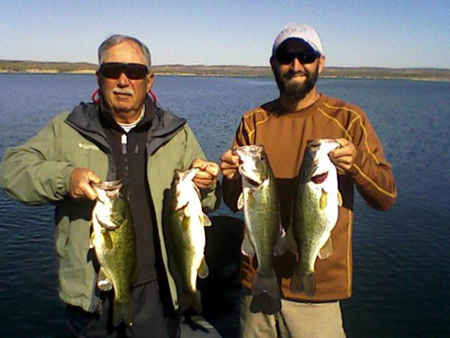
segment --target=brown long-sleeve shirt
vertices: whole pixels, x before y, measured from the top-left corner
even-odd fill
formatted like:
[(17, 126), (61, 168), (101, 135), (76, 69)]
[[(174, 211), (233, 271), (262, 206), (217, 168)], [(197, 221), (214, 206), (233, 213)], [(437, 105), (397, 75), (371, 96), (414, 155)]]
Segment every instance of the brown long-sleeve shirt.
[[(359, 107), (322, 94), (314, 104), (300, 111), (290, 112), (283, 109), (278, 100), (267, 103), (244, 114), (235, 136), (234, 147), (242, 145), (259, 144), (264, 146), (276, 179), (280, 201), (283, 227), (289, 228), (291, 220), (293, 199), (297, 177), (302, 163), (307, 141), (322, 138), (338, 139), (345, 138), (354, 143), (357, 149), (357, 155), (353, 166), (346, 175), (339, 175), (339, 187), (343, 200), (343, 205), (339, 209), (338, 221), (331, 234), (334, 249), (332, 256), (326, 259), (317, 259), (315, 267), (316, 277), (316, 294), (312, 298), (302, 294), (293, 294), (289, 292), (290, 281), (296, 262), (296, 255), (290, 252), (274, 259), (274, 266), (284, 298), (291, 299), (317, 301), (326, 301), (342, 299), (350, 297), (352, 292), (352, 250), (353, 186), (354, 184), (366, 202), (373, 207), (380, 210), (388, 210), (396, 200), (396, 188), (391, 167), (385, 158), (382, 145), (364, 112)], [(240, 180), (224, 180), (224, 200), (231, 209), (236, 210), (237, 199), (241, 191)], [(244, 257), (242, 265), (242, 284), (250, 289), (257, 266), (255, 257)]]

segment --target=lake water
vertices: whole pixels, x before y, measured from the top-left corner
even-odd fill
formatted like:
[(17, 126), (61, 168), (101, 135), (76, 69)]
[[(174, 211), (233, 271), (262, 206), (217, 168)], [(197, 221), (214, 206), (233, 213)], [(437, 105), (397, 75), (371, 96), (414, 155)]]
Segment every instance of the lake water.
[[(365, 110), (383, 143), (386, 155), (393, 167), (398, 189), (398, 200), (388, 214), (371, 210), (358, 196), (355, 203), (354, 242), (354, 296), (342, 303), (345, 327), (349, 337), (450, 337), (450, 156), (450, 83), (418, 82), (395, 80), (359, 80), (319, 79), (319, 90), (361, 106)], [(67, 337), (63, 305), (57, 296), (56, 261), (53, 246), (53, 207), (30, 207), (11, 200), (0, 191), (0, 337)], [(212, 160), (218, 161), (221, 153), (229, 147), (239, 120), (244, 111), (277, 97), (278, 92), (272, 78), (221, 78), (156, 76), (154, 90), (161, 105), (188, 119), (207, 155)], [(50, 118), (63, 110), (69, 110), (82, 101), (89, 101), (91, 92), (97, 88), (95, 77), (91, 75), (48, 75), (0, 74), (0, 155), (2, 158), (7, 147), (21, 143), (33, 135), (47, 123)], [(233, 215), (223, 205), (214, 215)]]

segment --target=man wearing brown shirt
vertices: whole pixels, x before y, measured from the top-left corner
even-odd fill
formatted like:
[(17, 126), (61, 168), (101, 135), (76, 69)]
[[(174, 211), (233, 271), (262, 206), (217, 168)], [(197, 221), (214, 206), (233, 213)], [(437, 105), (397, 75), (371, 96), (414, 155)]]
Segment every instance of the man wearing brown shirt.
[[(396, 188), (391, 167), (385, 158), (382, 145), (364, 112), (356, 106), (318, 92), (316, 82), (324, 67), (325, 58), (319, 36), (313, 28), (304, 24), (293, 24), (285, 27), (275, 39), (270, 62), (280, 93), (279, 98), (245, 113), (235, 135), (233, 147), (255, 144), (260, 144), (264, 146), (275, 176), (280, 201), (282, 224), (286, 230), (291, 225), (292, 205), (297, 178), (308, 141), (322, 138), (335, 139), (341, 146), (328, 154), (338, 170), (339, 190), (342, 196), (342, 205), (339, 209), (338, 221), (331, 234), (334, 250), (330, 258), (317, 260), (315, 265), (316, 289), (315, 295), (311, 297), (303, 293), (295, 294), (288, 291), (297, 256), (290, 251), (279, 257), (274, 257), (274, 266), (282, 295), (282, 310), (277, 314), (251, 313), (249, 305), (252, 299), (250, 291), (257, 266), (256, 257), (244, 257), (242, 265), (241, 337), (344, 337), (339, 300), (349, 298), (352, 292), (352, 242), (353, 198), (354, 184), (367, 203), (376, 209), (386, 211), (395, 202)], [(221, 156), (223, 176), (224, 201), (232, 210), (237, 211), (237, 200), (241, 192), (241, 178), (238, 170), (239, 158), (231, 149)]]

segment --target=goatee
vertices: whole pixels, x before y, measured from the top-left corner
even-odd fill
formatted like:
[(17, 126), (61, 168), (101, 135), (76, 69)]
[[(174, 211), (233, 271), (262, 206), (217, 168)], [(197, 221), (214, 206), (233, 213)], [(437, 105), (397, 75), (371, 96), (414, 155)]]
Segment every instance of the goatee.
[(277, 85), (280, 91), (280, 94), (294, 101), (299, 101), (306, 97), (306, 96), (314, 87), (317, 81), (319, 73), (319, 65), (317, 64), (316, 68), (311, 72), (303, 72), (302, 74), (306, 77), (305, 82), (301, 83), (289, 81), (293, 76), (297, 75), (290, 71), (284, 74), (280, 74), (279, 69), (274, 69), (274, 74)]

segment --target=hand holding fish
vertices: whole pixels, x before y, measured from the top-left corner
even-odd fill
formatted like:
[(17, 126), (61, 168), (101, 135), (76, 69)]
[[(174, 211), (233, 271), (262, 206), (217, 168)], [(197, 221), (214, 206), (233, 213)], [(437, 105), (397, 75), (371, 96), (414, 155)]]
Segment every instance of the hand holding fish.
[(217, 163), (208, 161), (201, 159), (195, 159), (193, 162), (191, 167), (200, 169), (197, 173), (193, 179), (194, 184), (199, 188), (210, 188), (217, 183), (220, 171), (219, 165)]
[(85, 168), (77, 168), (72, 171), (70, 176), (69, 183), (69, 193), (72, 198), (76, 199), (87, 198), (91, 200), (95, 200), (97, 198), (97, 194), (93, 188), (91, 184), (93, 183), (97, 184), (101, 182), (101, 178), (97, 174), (90, 170)]
[(340, 145), (340, 147), (333, 150), (328, 154), (332, 162), (336, 167), (339, 174), (345, 174), (352, 166), (355, 160), (357, 154), (357, 150), (354, 144), (350, 141), (342, 138), (336, 140)]
[(221, 162), (220, 166), (222, 170), (223, 175), (229, 180), (236, 179), (240, 177), (238, 170), (240, 163), (240, 158), (230, 149), (222, 154), (221, 158)]

